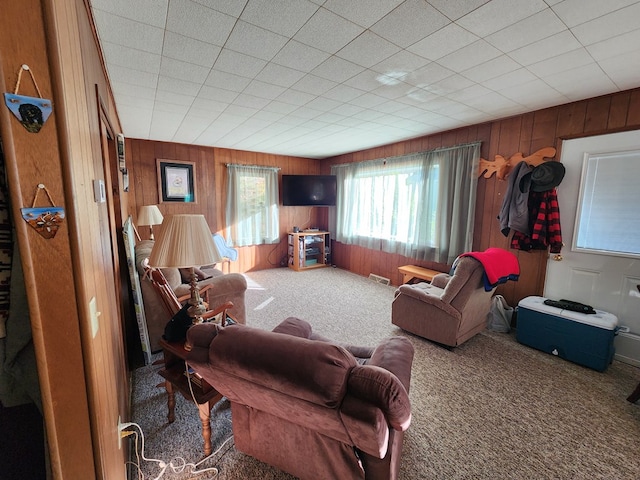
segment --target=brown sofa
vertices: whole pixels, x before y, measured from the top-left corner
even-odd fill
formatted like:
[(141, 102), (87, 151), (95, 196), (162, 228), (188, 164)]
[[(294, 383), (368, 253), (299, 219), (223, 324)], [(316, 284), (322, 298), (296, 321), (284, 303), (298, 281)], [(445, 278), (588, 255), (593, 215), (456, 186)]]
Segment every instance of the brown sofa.
[[(149, 256), (154, 244), (153, 240), (145, 240), (138, 243), (135, 247), (135, 254), (136, 268), (139, 276), (151, 351), (155, 352), (161, 349), (159, 341), (170, 318), (158, 293), (145, 275), (143, 263)], [(235, 306), (227, 312), (239, 323), (245, 324), (246, 320), (245, 302), (246, 280), (243, 275), (234, 273), (226, 274), (215, 268), (201, 268), (202, 272), (209, 278), (198, 283), (201, 288), (211, 283), (208, 300), (212, 309), (230, 300)], [(190, 292), (190, 286), (187, 279), (183, 279), (180, 270), (176, 268), (162, 268), (161, 270), (178, 298)]]
[(479, 261), (471, 257), (461, 257), (457, 263), (453, 275), (443, 273), (434, 276), (431, 283), (422, 283), (400, 286), (396, 291), (392, 306), (392, 323), (409, 332), (446, 346), (456, 347), (486, 328), (493, 291), (486, 291), (483, 278), (484, 268)]
[(195, 325), (187, 332), (187, 346), (192, 349), (188, 357), (189, 364), (231, 402), (235, 447), (241, 451), (304, 480), (342, 479), (397, 480), (404, 432), (412, 419), (408, 394), (414, 349), (407, 337), (393, 337), (383, 341), (375, 348), (355, 347), (330, 341), (312, 332), (310, 324), (297, 318), (288, 318), (271, 331), (240, 325), (222, 327), (212, 324)]

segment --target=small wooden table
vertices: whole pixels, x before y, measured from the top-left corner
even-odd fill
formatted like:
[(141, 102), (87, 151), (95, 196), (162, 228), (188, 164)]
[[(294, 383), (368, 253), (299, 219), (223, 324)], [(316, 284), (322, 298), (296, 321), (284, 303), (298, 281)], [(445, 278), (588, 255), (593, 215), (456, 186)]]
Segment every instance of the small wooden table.
[(419, 279), (431, 282), (433, 278), (436, 274), (443, 273), (438, 271), (433, 270), (418, 266), (410, 265), (406, 265), (404, 266), (398, 267), (399, 272), (403, 275), (403, 283), (413, 283), (415, 279)]
[(202, 426), (202, 433), (204, 441), (204, 453), (206, 457), (212, 453), (211, 441), (211, 434), (210, 413), (212, 408), (223, 396), (203, 379), (200, 380), (200, 385), (189, 381), (185, 373), (186, 369), (185, 363), (188, 353), (184, 348), (183, 342), (168, 342), (161, 338), (159, 342), (163, 350), (164, 360), (164, 368), (158, 372), (165, 380), (165, 387), (167, 392), (168, 418), (169, 424), (175, 420), (175, 390), (179, 391), (187, 400), (196, 402)]

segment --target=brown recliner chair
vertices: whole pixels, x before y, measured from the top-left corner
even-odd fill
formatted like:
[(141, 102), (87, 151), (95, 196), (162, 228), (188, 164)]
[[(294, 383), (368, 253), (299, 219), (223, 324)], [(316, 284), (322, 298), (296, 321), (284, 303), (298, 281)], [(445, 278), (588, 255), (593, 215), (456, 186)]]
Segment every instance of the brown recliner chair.
[(446, 346), (453, 347), (460, 345), (484, 329), (487, 324), (487, 315), (490, 310), (493, 291), (485, 291), (484, 268), (479, 261), (471, 257), (459, 257), (453, 275), (443, 273), (435, 275), (431, 283), (422, 283), (400, 286), (396, 291), (392, 306), (392, 323), (409, 332)]
[(398, 336), (387, 339), (374, 348), (355, 347), (330, 341), (314, 333), (306, 321), (290, 317), (271, 331), (240, 325), (219, 326), (215, 324), (195, 325), (188, 330), (186, 348), (191, 348), (187, 360), (191, 367), (219, 392), (230, 400), (235, 445), (238, 450), (304, 480), (341, 479), (397, 480), (404, 432), (410, 424), (411, 410), (408, 394), (414, 349), (407, 338)]
[[(151, 350), (155, 352), (161, 349), (159, 342), (163, 335), (166, 324), (171, 318), (161, 297), (145, 274), (145, 260), (149, 257), (154, 244), (154, 240), (144, 240), (135, 245), (135, 257), (136, 267), (140, 280), (141, 290)], [(235, 273), (224, 274), (216, 268), (203, 268), (202, 272), (211, 278), (197, 282), (201, 289), (210, 284), (207, 301), (212, 308), (232, 301), (233, 307), (227, 312), (239, 323), (246, 323), (245, 296), (247, 284), (243, 275)], [(168, 284), (179, 299), (189, 295), (190, 289), (189, 280), (183, 277), (178, 268), (162, 268), (161, 270)]]

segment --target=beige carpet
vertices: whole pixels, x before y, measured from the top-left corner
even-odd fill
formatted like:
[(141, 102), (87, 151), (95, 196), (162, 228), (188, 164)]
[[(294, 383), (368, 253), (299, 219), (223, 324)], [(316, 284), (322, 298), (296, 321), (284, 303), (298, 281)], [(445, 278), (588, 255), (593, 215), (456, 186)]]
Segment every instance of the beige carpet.
[[(382, 338), (393, 335), (408, 335), (416, 349), (410, 390), (414, 419), (405, 437), (401, 474), (401, 479), (640, 479), (640, 406), (625, 401), (640, 379), (640, 369), (615, 361), (603, 374), (517, 344), (514, 334), (481, 333), (462, 346), (450, 351), (420, 338), (405, 333), (390, 323), (390, 315), (394, 289), (342, 270), (329, 268), (300, 272), (283, 268), (249, 273), (247, 299), (248, 324), (269, 330), (287, 316), (297, 316), (311, 322), (316, 330), (329, 337), (364, 345), (374, 345)], [(202, 443), (197, 409), (180, 396), (176, 408), (176, 422), (166, 424), (166, 396), (163, 390), (154, 386), (162, 379), (155, 373), (159, 367), (149, 366), (134, 371), (134, 419), (144, 431), (147, 457), (171, 463), (161, 478), (176, 479), (198, 478), (288, 480), (292, 477), (236, 451), (231, 440), (216, 454), (197, 467), (202, 468), (217, 466), (219, 473), (215, 478), (211, 472), (192, 474), (192, 467), (178, 468), (182, 461), (196, 463), (202, 459)], [(211, 412), (214, 450), (231, 436), (229, 404), (225, 399)], [(158, 478), (162, 470), (158, 462), (140, 461), (146, 478)]]

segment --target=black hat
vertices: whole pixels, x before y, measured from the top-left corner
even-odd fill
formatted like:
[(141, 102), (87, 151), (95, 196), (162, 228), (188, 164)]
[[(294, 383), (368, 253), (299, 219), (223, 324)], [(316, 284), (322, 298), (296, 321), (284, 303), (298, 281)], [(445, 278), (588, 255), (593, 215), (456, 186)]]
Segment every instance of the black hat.
[(550, 190), (560, 184), (565, 174), (565, 167), (561, 162), (555, 161), (545, 161), (534, 168), (531, 174), (531, 190), (537, 192), (542, 192)]

